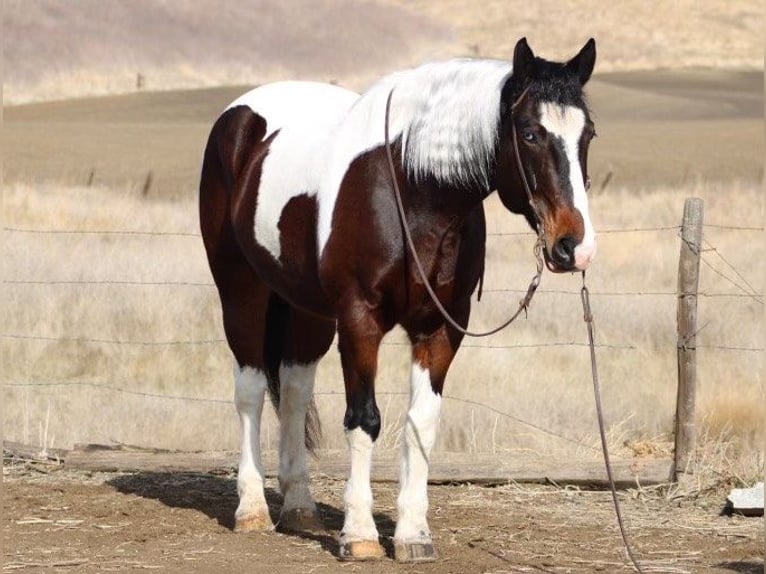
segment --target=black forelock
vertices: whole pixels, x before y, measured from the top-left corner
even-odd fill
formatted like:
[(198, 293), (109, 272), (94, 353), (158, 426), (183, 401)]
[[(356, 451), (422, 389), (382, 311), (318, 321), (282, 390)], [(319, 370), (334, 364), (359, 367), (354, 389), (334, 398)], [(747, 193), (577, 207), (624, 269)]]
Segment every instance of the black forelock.
[(530, 89), (531, 95), (540, 101), (548, 101), (564, 105), (580, 106), (584, 103), (582, 87), (575, 73), (566, 68), (564, 64), (548, 61), (536, 56), (535, 61), (533, 84)]
[(588, 109), (581, 85), (575, 72), (567, 68), (564, 63), (552, 62), (539, 57), (535, 57), (533, 70), (530, 76), (525, 78), (519, 78), (512, 74), (502, 89), (502, 103), (504, 107), (512, 105), (521, 95), (528, 86), (529, 88), (529, 95), (533, 100), (551, 102), (563, 105), (569, 105)]

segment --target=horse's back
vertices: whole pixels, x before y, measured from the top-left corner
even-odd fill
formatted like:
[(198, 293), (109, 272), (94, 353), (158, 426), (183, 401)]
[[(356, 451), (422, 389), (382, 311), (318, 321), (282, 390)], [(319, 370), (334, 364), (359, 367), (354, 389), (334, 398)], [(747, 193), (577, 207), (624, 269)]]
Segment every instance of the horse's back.
[(286, 81), (262, 85), (253, 89), (234, 100), (225, 110), (245, 106), (266, 120), (267, 128), (267, 135), (284, 128), (300, 127), (307, 130), (311, 128), (326, 127), (338, 121), (359, 96), (357, 93), (335, 85), (317, 82), (295, 81)]
[[(203, 183), (206, 179), (207, 165), (219, 167), (217, 196), (226, 206), (230, 230), (249, 265), (282, 296), (298, 306), (318, 312), (326, 311), (318, 289), (316, 240), (317, 194), (327, 163), (332, 135), (358, 97), (356, 93), (333, 85), (309, 82), (279, 82), (258, 87), (239, 97), (224, 110), (213, 128), (203, 169)], [(201, 200), (208, 191), (201, 188)], [(209, 152), (215, 161), (207, 161)]]

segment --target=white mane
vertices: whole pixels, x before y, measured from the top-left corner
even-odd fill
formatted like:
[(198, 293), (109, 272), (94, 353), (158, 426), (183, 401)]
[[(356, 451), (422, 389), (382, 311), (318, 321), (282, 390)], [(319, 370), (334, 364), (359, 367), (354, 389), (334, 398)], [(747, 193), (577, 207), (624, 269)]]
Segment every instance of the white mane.
[(368, 115), (370, 120), (382, 122), (384, 117), (379, 116), (389, 92), (393, 88), (390, 125), (391, 139), (402, 134), (403, 160), (405, 172), (417, 182), (432, 176), (438, 183), (461, 187), (489, 189), (489, 167), (494, 162), (500, 117), (500, 101), (503, 84), (511, 72), (510, 62), (490, 60), (452, 60), (442, 63), (427, 64), (417, 68), (393, 74), (382, 79), (360, 98), (355, 107), (369, 106), (379, 111)]

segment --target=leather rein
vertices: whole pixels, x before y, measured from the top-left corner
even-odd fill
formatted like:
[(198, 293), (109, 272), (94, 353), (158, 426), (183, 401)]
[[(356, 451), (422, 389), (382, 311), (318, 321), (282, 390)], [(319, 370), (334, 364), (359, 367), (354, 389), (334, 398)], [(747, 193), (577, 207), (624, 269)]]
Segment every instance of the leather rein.
[[(385, 112), (385, 145), (388, 164), (397, 205), (405, 237), (414, 261), (425, 287), (434, 303), (445, 319), (454, 328), (465, 335), (473, 337), (483, 337), (497, 333), (512, 323), (522, 312), (527, 310), (540, 281), (544, 266), (543, 250), (545, 242), (544, 222), (535, 204), (519, 149), (516, 128), (513, 116), (517, 106), (529, 89), (529, 85), (511, 107), (513, 148), (517, 167), (531, 208), (535, 217), (537, 229), (537, 239), (534, 250), (537, 261), (536, 272), (530, 283), (525, 296), (520, 302), (517, 311), (500, 326), (485, 332), (470, 332), (456, 322), (441, 303), (431, 285), (418, 255), (409, 229), (398, 183), (390, 145), (389, 130), (390, 108), (393, 89), (388, 94)], [(617, 495), (608, 449), (603, 413), (601, 403), (601, 394), (596, 362), (593, 317), (590, 306), (589, 294), (585, 281), (585, 271), (582, 271), (583, 285), (581, 291), (581, 297), (588, 334), (593, 384), (599, 430), (606, 470), (620, 532), (628, 558), (637, 572), (643, 573), (641, 566), (634, 554), (624, 524)]]
[[(539, 285), (544, 266), (543, 250), (545, 243), (545, 234), (543, 220), (538, 210), (533, 198), (532, 190), (529, 184), (519, 150), (515, 122), (511, 121), (512, 129), (513, 148), (516, 162), (529, 203), (535, 217), (537, 229), (537, 240), (534, 247), (534, 252), (537, 262), (536, 272), (531, 281), (524, 297), (513, 315), (496, 328), (482, 332), (470, 331), (458, 323), (449, 313), (439, 299), (428, 278), (423, 265), (418, 255), (412, 238), (403, 204), (393, 159), (389, 134), (390, 114), (390, 109), (394, 88), (388, 94), (385, 111), (385, 143), (386, 155), (398, 211), (402, 224), (404, 235), (413, 259), (425, 287), (434, 304), (447, 322), (460, 333), (472, 337), (485, 337), (496, 333), (506, 328), (524, 311), (525, 317), (533, 296)], [(518, 104), (529, 90), (528, 86), (511, 107), (511, 115), (513, 115)]]

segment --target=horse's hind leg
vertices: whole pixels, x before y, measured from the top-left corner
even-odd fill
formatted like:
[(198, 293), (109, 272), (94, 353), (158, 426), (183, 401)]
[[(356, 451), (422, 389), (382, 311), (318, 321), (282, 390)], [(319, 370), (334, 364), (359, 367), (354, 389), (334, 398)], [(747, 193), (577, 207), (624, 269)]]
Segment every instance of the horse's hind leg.
[(223, 231), (219, 236), (206, 236), (206, 243), (211, 269), (218, 288), (222, 306), (224, 327), (227, 339), (235, 358), (234, 372), (235, 380), (235, 403), (241, 424), (241, 450), (237, 481), (239, 504), (235, 514), (235, 531), (261, 530), (273, 528), (264, 494), (263, 472), (260, 447), (260, 426), (264, 399), (268, 386), (264, 356), (266, 313), (271, 290), (255, 273), (242, 256), (232, 236)]
[(236, 364), (235, 369), (235, 402), (241, 425), (241, 449), (237, 480), (239, 503), (235, 513), (235, 530), (243, 532), (255, 530), (267, 530), (273, 527), (264, 493), (264, 473), (261, 460), (260, 439), (261, 416), (267, 385), (266, 373), (258, 367)]
[(312, 401), (317, 363), (330, 347), (335, 333), (335, 322), (310, 315), (291, 308), (279, 374), (280, 387), (279, 394), (280, 443), (279, 450), (279, 484), (284, 497), (284, 501), (277, 528), (284, 532), (321, 531), (323, 526), (310, 491), (306, 455), (307, 449), (316, 446), (319, 430), (319, 423)]
[(241, 451), (237, 484), (240, 502), (235, 513), (235, 529), (241, 531), (273, 528), (264, 494), (263, 475), (260, 448), (260, 426), (264, 397), (268, 387), (264, 354), (266, 313), (270, 296), (270, 289), (249, 264), (239, 246), (231, 217), (233, 183), (243, 164), (264, 136), (265, 122), (259, 125), (252, 114), (230, 110), (220, 117), (212, 131), (205, 151), (199, 191), (200, 226), (208, 260), (221, 300), (226, 337), (236, 360), (234, 368), (235, 382), (235, 405), (241, 421)]
[(261, 416), (268, 384), (263, 353), (265, 334), (265, 319), (270, 290), (259, 280), (249, 268), (241, 267), (238, 273), (231, 273), (228, 291), (222, 294), (224, 325), (228, 341), (235, 356), (235, 403), (241, 424), (241, 449), (237, 480), (239, 503), (235, 513), (235, 531), (265, 530), (273, 528), (264, 493), (264, 473), (261, 460), (260, 436)]

